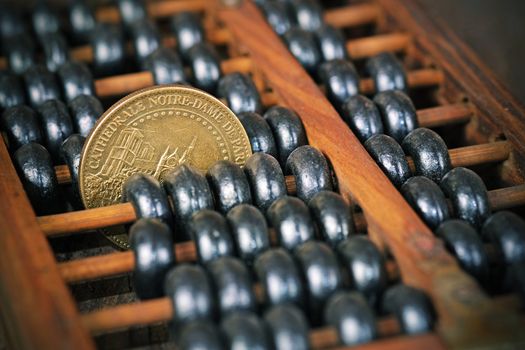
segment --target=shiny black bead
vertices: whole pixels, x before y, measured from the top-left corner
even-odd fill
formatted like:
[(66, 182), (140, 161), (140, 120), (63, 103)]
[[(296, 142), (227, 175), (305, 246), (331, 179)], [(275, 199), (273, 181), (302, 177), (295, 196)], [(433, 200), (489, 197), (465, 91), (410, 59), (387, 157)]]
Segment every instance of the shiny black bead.
[(292, 26), (292, 21), (290, 17), (285, 4), (281, 2), (275, 2), (269, 1), (259, 5), (264, 14), (268, 23), (272, 28), (277, 35), (281, 36), (285, 34)]
[(255, 260), (254, 269), (258, 280), (261, 284), (264, 295), (264, 301), (267, 306), (291, 303), (301, 307), (304, 303), (304, 292), (300, 272), (297, 267), (293, 258), (287, 251), (282, 248), (273, 248), (259, 255)]
[(0, 72), (0, 111), (8, 108), (25, 104), (25, 93), (23, 84), (19, 77), (13, 73), (9, 71)]
[(90, 133), (97, 121), (104, 111), (102, 104), (94, 95), (79, 95), (69, 102), (68, 106), (75, 131), (85, 137)]
[(302, 243), (314, 239), (314, 230), (312, 221), (309, 213), (308, 208), (304, 202), (296, 197), (284, 196), (271, 205), (267, 212), (268, 219), (271, 225), (275, 230), (279, 245), (289, 250), (293, 250)]
[(69, 8), (69, 20), (70, 28), (72, 31), (72, 35), (75, 41), (80, 44), (86, 43), (89, 39), (90, 36), (96, 25), (96, 20), (92, 8), (83, 0), (75, 0), (70, 3)]
[(181, 329), (177, 329), (177, 335), (175, 339), (176, 348), (180, 350), (221, 350), (225, 349), (220, 332), (217, 326), (213, 323), (211, 321), (197, 320), (184, 325)]
[(236, 114), (244, 112), (251, 112), (262, 113), (262, 105), (260, 96), (255, 85), (249, 76), (238, 72), (234, 72), (224, 76), (220, 79), (217, 90), (218, 97), (224, 99), (227, 103), (230, 109)]
[(424, 333), (432, 330), (435, 320), (435, 313), (431, 302), (423, 292), (415, 288), (403, 284), (399, 284), (389, 288), (384, 294), (382, 302), (382, 307), (384, 312), (394, 314), (399, 322), (404, 333), (409, 334), (415, 334)]
[(32, 142), (43, 144), (43, 140), (40, 123), (34, 110), (24, 105), (12, 107), (4, 111), (1, 118), (2, 130), (5, 131), (10, 151), (13, 152), (22, 146)]
[(147, 12), (145, 4), (143, 0), (117, 0), (117, 4), (122, 22), (127, 26), (132, 25), (137, 22), (138, 22), (147, 18)]
[(339, 60), (343, 60), (348, 57), (345, 40), (342, 32), (338, 29), (330, 25), (322, 25), (319, 29), (315, 31), (315, 35), (324, 61)]
[(52, 32), (50, 33), (46, 33), (41, 35), (40, 40), (44, 55), (45, 59), (45, 63), (48, 70), (52, 72), (56, 72), (61, 66), (69, 60), (69, 49), (66, 40), (60, 32)]
[(510, 265), (525, 261), (525, 221), (517, 215), (508, 211), (501, 211), (491, 215), (484, 223), (481, 231), (483, 238), (495, 244), (502, 254), (505, 264)]
[(281, 165), (284, 166), (291, 152), (297, 148), (308, 143), (303, 125), (296, 113), (289, 109), (279, 106), (274, 106), (267, 110), (263, 115), (272, 130), (277, 147), (278, 155), (279, 155), (278, 159)]
[(173, 32), (177, 42), (177, 47), (179, 52), (184, 59), (188, 59), (189, 58), (188, 54), (190, 49), (196, 44), (203, 43), (205, 38), (204, 31), (199, 17), (195, 13), (187, 12), (181, 12), (172, 17), (170, 24), (172, 32)]
[(48, 33), (58, 32), (60, 29), (60, 20), (57, 14), (44, 2), (39, 2), (33, 9), (32, 14), (31, 12), (33, 28), (36, 34), (39, 36), (43, 34)]
[(361, 142), (365, 142), (372, 136), (383, 133), (383, 125), (380, 112), (374, 102), (362, 95), (357, 95), (347, 98), (341, 106), (341, 116)]
[(16, 7), (14, 8), (10, 6), (2, 6), (2, 10), (0, 12), (0, 36), (2, 39), (11, 37), (28, 32), (26, 26), (21, 14)]
[(251, 205), (247, 204), (242, 204), (233, 208), (228, 212), (227, 217), (235, 244), (239, 256), (248, 266), (252, 266), (254, 259), (259, 255), (270, 247), (268, 229), (264, 215), (258, 209)]
[(435, 233), (439, 237), (444, 241), (447, 248), (457, 259), (462, 268), (481, 282), (486, 281), (489, 266), (487, 256), (481, 239), (475, 229), (465, 221), (459, 220), (449, 220), (442, 223), (437, 229)]
[(295, 256), (302, 270), (304, 280), (306, 282), (309, 307), (311, 320), (314, 325), (320, 325), (324, 306), (328, 298), (342, 286), (342, 277), (337, 258), (333, 250), (329, 246), (322, 242), (316, 241), (310, 241), (300, 245), (295, 251)]
[(398, 60), (394, 54), (388, 52), (384, 52), (368, 59), (366, 66), (368, 72), (373, 79), (376, 93), (391, 90), (396, 90), (407, 91), (408, 85), (406, 75), (402, 63)]
[(322, 239), (333, 247), (337, 246), (337, 244), (346, 239), (353, 233), (353, 224), (351, 211), (349, 206), (342, 197), (342, 196), (334, 192), (328, 191), (320, 191), (308, 203), (312, 217), (317, 224), (318, 229)]
[(450, 218), (448, 203), (444, 194), (438, 185), (428, 178), (421, 176), (415, 176), (408, 179), (401, 187), (401, 192), (407, 201), (423, 220), (431, 229), (435, 229), (444, 221)]
[(312, 33), (296, 27), (293, 27), (284, 34), (283, 38), (289, 50), (309, 74), (314, 75), (319, 65), (322, 61), (322, 56), (316, 42), (315, 37)]
[(386, 91), (377, 94), (374, 98), (374, 100), (382, 116), (383, 123), (386, 133), (390, 136), (394, 138), (397, 142), (401, 142), (410, 132), (418, 127), (418, 121), (415, 108), (409, 97), (401, 91)]
[(440, 186), (444, 193), (451, 201), (453, 205), (456, 217), (467, 221), (475, 227), (480, 227), (490, 214), (490, 205), (487, 190), (483, 181), (476, 173), (469, 169), (459, 167), (451, 170), (442, 179)]
[(323, 23), (323, 14), (321, 6), (316, 0), (294, 0), (290, 2), (292, 6), (292, 10), (295, 15), (295, 20), (301, 29), (312, 32), (316, 31), (322, 27)]
[(347, 271), (351, 288), (356, 290), (361, 293), (374, 305), (377, 299), (382, 292), (387, 283), (387, 276), (384, 257), (374, 243), (364, 236), (354, 236), (338, 244), (337, 251), (342, 264)]
[(277, 156), (277, 151), (274, 138), (271, 130), (265, 119), (257, 113), (251, 112), (244, 112), (237, 114), (238, 120), (240, 120), (250, 140), (252, 151), (254, 153), (262, 152), (267, 153), (275, 157)]
[(416, 170), (416, 175), (424, 176), (438, 183), (447, 172), (452, 168), (447, 147), (442, 138), (435, 132), (426, 128), (417, 128), (408, 134), (403, 140), (401, 144), (406, 154), (412, 157)]
[(99, 75), (112, 75), (120, 73), (125, 66), (124, 62), (126, 55), (126, 51), (124, 35), (121, 27), (117, 25), (108, 23), (97, 23), (91, 35), (91, 45), (93, 49), (93, 64), (95, 72)]
[(67, 166), (71, 177), (72, 201), (74, 208), (81, 209), (83, 206), (79, 190), (79, 171), (82, 149), (86, 138), (78, 134), (73, 134), (66, 139), (62, 144), (60, 148), (60, 156)]
[(221, 70), (220, 63), (218, 55), (213, 47), (206, 43), (198, 43), (191, 47), (188, 53), (189, 58), (188, 58), (192, 74), (192, 84), (196, 87), (211, 93), (214, 93), (217, 87), (218, 82), (222, 75)]
[(45, 66), (39, 65), (34, 65), (26, 70), (24, 74), (24, 79), (26, 87), (26, 91), (29, 98), (29, 101), (34, 108), (38, 107), (47, 100), (56, 99), (60, 99), (60, 89), (54, 74), (48, 70)]
[(166, 275), (164, 282), (164, 291), (166, 296), (171, 300), (173, 307), (173, 321), (176, 327), (191, 321), (199, 319), (205, 319), (212, 320), (216, 319), (214, 292), (205, 270), (199, 265), (181, 264), (172, 268)]
[(175, 254), (171, 231), (168, 226), (158, 219), (148, 218), (141, 218), (130, 227), (129, 235), (130, 245), (135, 257), (135, 268), (133, 274), (133, 283), (135, 292), (140, 299), (150, 299), (160, 297), (164, 295), (164, 280), (167, 273), (175, 264)]
[(203, 209), (193, 215), (188, 224), (188, 230), (192, 239), (195, 243), (198, 258), (201, 263), (204, 264), (214, 261), (224, 256), (229, 256), (234, 254), (234, 245), (229, 226), (225, 218), (217, 212), (212, 210)]
[(327, 96), (336, 109), (340, 109), (343, 105), (345, 101), (359, 93), (359, 77), (353, 64), (349, 61), (342, 59), (335, 59), (324, 63), (320, 67), (318, 72), (320, 81), (325, 87)]
[(326, 324), (332, 326), (337, 330), (341, 344), (349, 346), (366, 343), (372, 341), (377, 335), (376, 319), (373, 312), (367, 302), (360, 293), (356, 292), (339, 291), (328, 299), (324, 312), (324, 319)]
[(252, 288), (252, 283), (250, 274), (245, 265), (239, 259), (231, 257), (223, 256), (209, 263), (207, 267), (216, 291), (218, 305), (222, 318), (233, 312), (238, 311), (253, 311), (256, 307), (256, 300)]
[(265, 325), (261, 319), (255, 314), (251, 312), (241, 311), (243, 312), (234, 312), (221, 321), (221, 329), (225, 337), (227, 349), (249, 349), (260, 350), (271, 349), (271, 343), (268, 337)]
[(302, 311), (296, 307), (289, 305), (279, 305), (271, 308), (265, 313), (264, 318), (266, 324), (270, 332), (270, 336), (273, 340), (273, 345), (276, 350), (287, 350), (291, 349), (300, 350), (306, 350), (310, 348), (309, 343), (309, 330), (308, 323)]
[(230, 161), (221, 160), (215, 163), (208, 169), (207, 176), (210, 186), (215, 196), (216, 202), (216, 207), (223, 213), (227, 213), (230, 209), (239, 204), (247, 203), (251, 204), (251, 194), (248, 181), (241, 168), (236, 164)]
[(66, 106), (62, 101), (54, 99), (50, 99), (40, 105), (37, 110), (41, 123), (43, 136), (48, 150), (56, 164), (60, 164), (60, 147), (63, 141), (70, 136), (74, 132), (73, 125)]
[(202, 209), (213, 209), (213, 197), (207, 181), (204, 175), (198, 170), (188, 165), (182, 164), (173, 170), (167, 173), (164, 178), (163, 183), (165, 190), (172, 200), (172, 204), (175, 227), (175, 231), (178, 238), (189, 239), (190, 235), (188, 231), (188, 222), (192, 215)]
[(49, 154), (45, 148), (39, 144), (35, 143), (29, 143), (20, 147), (13, 155), (13, 162), (17, 170), (25, 191), (37, 215), (46, 215), (58, 213), (63, 211), (63, 202), (59, 191), (60, 191), (54, 168)]
[(382, 134), (371, 136), (365, 143), (365, 147), (372, 157), (377, 162), (379, 166), (396, 187), (399, 187), (412, 175), (404, 153), (401, 147), (392, 137)]
[(255, 204), (264, 214), (273, 202), (286, 195), (287, 191), (285, 183), (285, 179), (281, 168), (277, 160), (268, 154), (262, 153), (255, 153), (249, 157), (244, 166), (244, 171), (250, 185), (254, 204)]
[(166, 193), (158, 180), (149, 174), (137, 173), (130, 176), (125, 182), (123, 186), (122, 202), (129, 202), (133, 205), (137, 218), (155, 218), (168, 226), (171, 230), (173, 226), (173, 219)]
[(26, 70), (34, 65), (36, 61), (35, 56), (35, 44), (31, 36), (25, 32), (8, 38), (4, 39), (3, 47), (4, 55), (9, 65), (11, 71), (16, 74), (23, 74)]
[(144, 63), (147, 57), (162, 45), (159, 31), (155, 23), (147, 19), (143, 19), (132, 24), (130, 28), (131, 30), (131, 36), (133, 43), (136, 61), (142, 69), (146, 69)]
[(88, 67), (83, 63), (74, 61), (70, 61), (62, 65), (58, 71), (58, 75), (61, 81), (65, 99), (69, 102), (81, 95), (95, 95), (95, 89), (92, 74)]
[(326, 159), (320, 151), (310, 146), (306, 145), (298, 148), (291, 153), (286, 162), (286, 172), (293, 175), (296, 181), (296, 186), (297, 196), (307, 203), (314, 195), (323, 190), (333, 191), (331, 172)]
[(172, 50), (164, 47), (160, 47), (153, 52), (144, 60), (144, 68), (151, 72), (153, 76), (155, 84), (159, 85), (162, 84), (170, 84), (184, 82), (185, 80), (184, 68), (177, 54)]

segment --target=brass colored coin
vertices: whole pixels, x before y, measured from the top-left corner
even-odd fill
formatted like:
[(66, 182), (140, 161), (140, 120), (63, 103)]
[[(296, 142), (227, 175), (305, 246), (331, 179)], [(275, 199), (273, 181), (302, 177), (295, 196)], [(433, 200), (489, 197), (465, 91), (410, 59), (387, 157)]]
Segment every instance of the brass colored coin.
[[(186, 163), (205, 171), (217, 160), (230, 160), (242, 166), (251, 154), (251, 146), (247, 135), (242, 125), (233, 112), (217, 99), (201, 90), (178, 85), (165, 85), (143, 89), (125, 97), (116, 103), (103, 114), (86, 140), (82, 153), (79, 174), (79, 184), (82, 201), (87, 209), (115, 204), (121, 201), (123, 183), (132, 174), (141, 172), (152, 175), (162, 181), (164, 175), (179, 164)], [(122, 248), (129, 248), (126, 233), (108, 232), (108, 238)]]

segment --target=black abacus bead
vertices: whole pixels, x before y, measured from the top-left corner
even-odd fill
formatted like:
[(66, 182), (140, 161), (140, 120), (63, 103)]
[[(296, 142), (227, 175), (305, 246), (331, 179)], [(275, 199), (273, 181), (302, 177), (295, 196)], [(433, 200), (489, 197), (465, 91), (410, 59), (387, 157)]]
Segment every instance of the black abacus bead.
[(214, 261), (224, 256), (229, 256), (234, 254), (234, 245), (229, 227), (225, 218), (217, 212), (212, 210), (203, 209), (193, 215), (189, 221), (188, 228), (192, 239), (195, 243), (198, 259), (203, 264)]
[(54, 74), (48, 70), (44, 65), (34, 65), (26, 70), (24, 74), (24, 79), (26, 87), (27, 96), (29, 97), (29, 101), (34, 108), (38, 107), (47, 100), (56, 99), (60, 99), (60, 89)]
[(392, 137), (382, 134), (371, 136), (364, 144), (366, 149), (378, 164), (383, 171), (396, 187), (400, 187), (411, 175), (410, 169), (404, 153), (401, 147)]
[(505, 263), (509, 265), (525, 261), (525, 224), (524, 220), (514, 213), (507, 211), (501, 211), (491, 215), (485, 222), (481, 231), (483, 238), (495, 244), (501, 252)]
[(458, 167), (448, 172), (443, 178), (440, 184), (441, 188), (445, 194), (451, 201), (453, 205), (455, 216), (460, 219), (466, 220), (475, 227), (480, 227), (490, 214), (490, 205), (487, 190), (483, 181), (476, 173), (469, 169)]
[(402, 146), (407, 155), (411, 156), (414, 162), (416, 171), (416, 175), (424, 176), (438, 183), (447, 172), (452, 169), (450, 158), (446, 144), (440, 136), (435, 132), (426, 128), (417, 128), (408, 134), (402, 141)]
[(261, 8), (265, 16), (268, 23), (272, 28), (277, 35), (281, 36), (285, 34), (292, 26), (293, 22), (291, 19), (285, 3), (269, 1), (264, 3), (260, 4), (260, 8)]
[(25, 93), (23, 84), (19, 77), (13, 73), (9, 71), (0, 72), (0, 111), (8, 108), (25, 104)]
[(61, 81), (65, 99), (69, 102), (81, 95), (95, 95), (95, 89), (92, 74), (86, 64), (74, 61), (70, 61), (62, 65), (58, 71), (58, 75)]
[(231, 349), (255, 349), (259, 350), (272, 349), (271, 344), (267, 334), (267, 331), (263, 322), (257, 315), (251, 312), (242, 311), (232, 313), (221, 321), (221, 329), (225, 337), (226, 348)]
[(40, 105), (37, 110), (41, 123), (43, 135), (48, 150), (56, 164), (60, 164), (60, 147), (63, 141), (70, 136), (74, 132), (73, 125), (66, 106), (62, 101), (54, 99), (50, 99)]
[(192, 81), (194, 86), (211, 93), (215, 92), (218, 83), (222, 75), (219, 58), (214, 48), (206, 43), (198, 43), (191, 47), (191, 48), (188, 52), (188, 58), (192, 73)]
[(22, 34), (27, 31), (26, 26), (21, 14), (16, 7), (7, 6), (3, 6), (0, 12), (0, 36), (2, 39), (12, 37), (17, 35)]
[(311, 320), (313, 324), (318, 325), (321, 323), (322, 313), (327, 299), (342, 286), (342, 277), (337, 258), (333, 250), (325, 243), (318, 241), (310, 241), (300, 245), (295, 251), (295, 256), (302, 270), (303, 276), (306, 283), (307, 298), (309, 306)]
[(309, 74), (314, 75), (319, 65), (322, 61), (322, 56), (317, 45), (314, 34), (312, 33), (296, 27), (292, 27), (283, 36), (285, 42), (290, 51), (303, 67), (303, 68), (307, 70)]
[(382, 292), (387, 283), (387, 276), (384, 257), (374, 243), (367, 238), (362, 236), (354, 236), (340, 243), (337, 249), (342, 265), (347, 271), (351, 288), (356, 290), (364, 295), (371, 303), (375, 303), (378, 297)]
[(337, 329), (338, 334), (341, 344), (349, 346), (366, 343), (372, 341), (377, 335), (376, 319), (373, 312), (367, 302), (360, 293), (356, 292), (340, 291), (330, 297), (327, 302), (324, 311), (324, 317), (325, 323)]
[(167, 193), (172, 199), (172, 206), (175, 225), (175, 231), (180, 238), (189, 239), (190, 237), (188, 230), (188, 222), (192, 215), (202, 209), (213, 209), (213, 197), (208, 183), (204, 175), (198, 170), (185, 164), (181, 164), (172, 171), (168, 172), (164, 178), (163, 185)]
[(137, 22), (143, 20), (147, 18), (147, 12), (145, 4), (143, 0), (117, 0), (118, 9), (122, 22), (127, 26), (132, 25)]
[(366, 67), (368, 72), (373, 79), (376, 93), (391, 90), (398, 90), (405, 91), (408, 89), (408, 85), (405, 71), (401, 62), (400, 62), (393, 53), (383, 52), (367, 60)]
[(342, 60), (346, 59), (348, 55), (347, 52), (345, 40), (342, 32), (338, 29), (330, 25), (324, 25), (314, 32), (324, 61), (337, 60)]
[(416, 111), (412, 102), (408, 96), (401, 91), (393, 90), (395, 91), (387, 91), (379, 93), (374, 97), (374, 101), (377, 105), (382, 117), (384, 127), (387, 134), (392, 137), (398, 142), (402, 142), (406, 135), (418, 127), (418, 121)]
[(355, 95), (345, 100), (341, 107), (341, 115), (344, 120), (361, 142), (365, 142), (370, 138), (375, 135), (383, 133), (383, 125), (380, 112), (374, 102), (362, 95)]
[(322, 64), (318, 72), (320, 81), (325, 87), (328, 98), (334, 106), (338, 109), (351, 97), (357, 95), (359, 92), (359, 77), (353, 64), (349, 61), (342, 59), (335, 59)]
[(167, 225), (171, 230), (173, 226), (173, 219), (166, 193), (158, 180), (149, 174), (141, 173), (136, 173), (127, 178), (123, 186), (122, 202), (130, 202), (134, 208), (137, 218), (155, 218)]
[(230, 161), (223, 160), (215, 163), (208, 169), (207, 178), (216, 200), (216, 206), (221, 213), (226, 213), (232, 208), (237, 205), (245, 203), (250, 204), (251, 202), (251, 194), (248, 181), (241, 168), (236, 164)]
[(298, 148), (291, 153), (286, 162), (286, 172), (294, 176), (296, 184), (297, 197), (307, 202), (317, 193), (324, 190), (331, 191), (333, 190), (331, 173), (326, 159), (320, 151), (308, 145), (305, 145)]
[(213, 322), (206, 320), (198, 320), (189, 323), (180, 329), (176, 329), (175, 343), (178, 349), (183, 350), (224, 350), (224, 344), (218, 327)]
[(25, 33), (19, 34), (5, 39), (3, 44), (4, 50), (4, 55), (8, 61), (10, 70), (16, 74), (23, 74), (26, 70), (34, 65), (36, 61), (35, 58), (35, 44), (29, 34)]
[(444, 194), (438, 185), (428, 178), (421, 176), (415, 176), (408, 179), (401, 187), (401, 192), (407, 201), (423, 220), (431, 229), (435, 229), (444, 221), (450, 218), (448, 203)]
[(432, 304), (426, 295), (418, 289), (401, 284), (398, 284), (387, 289), (383, 297), (382, 304), (383, 311), (387, 313), (391, 313), (395, 315), (404, 333), (409, 334), (415, 334), (424, 333), (432, 330), (435, 320), (435, 313)]
[(60, 32), (53, 32), (49, 33), (41, 34), (40, 40), (43, 51), (45, 58), (45, 63), (48, 70), (52, 72), (56, 72), (61, 66), (69, 60), (69, 49), (67, 45), (67, 41)]
[(334, 192), (328, 191), (320, 191), (308, 203), (312, 217), (317, 226), (322, 239), (333, 247), (335, 247), (342, 241), (348, 238), (353, 233), (353, 225), (351, 211), (349, 206), (342, 197), (342, 196)]
[(236, 115), (242, 124), (249, 138), (253, 154), (254, 153), (263, 152), (271, 155), (275, 157), (277, 156), (277, 151), (274, 138), (271, 130), (267, 122), (260, 114), (253, 112), (243, 112)]
[(126, 53), (124, 34), (121, 27), (117, 25), (108, 23), (98, 23), (92, 32), (91, 37), (91, 45), (93, 49), (93, 66), (98, 75), (117, 74), (123, 70)]
[(238, 311), (253, 311), (256, 307), (256, 300), (253, 292), (250, 274), (248, 270), (241, 260), (231, 257), (223, 256), (207, 264), (207, 268), (213, 282), (216, 293), (218, 305), (222, 318), (233, 312)]
[(323, 14), (321, 6), (316, 0), (292, 0), (290, 2), (292, 6), (292, 10), (295, 16), (295, 20), (299, 27), (307, 31), (313, 32), (318, 30), (323, 24)]
[(135, 292), (140, 299), (150, 299), (160, 297), (164, 295), (164, 280), (167, 273), (175, 264), (175, 254), (171, 231), (168, 226), (158, 219), (150, 218), (141, 218), (131, 226), (129, 233), (130, 245), (134, 253), (135, 261), (135, 268), (133, 274), (133, 283)]
[(174, 266), (167, 274), (164, 283), (164, 291), (166, 296), (171, 300), (173, 307), (173, 315), (172, 320), (176, 326), (180, 326), (185, 323), (199, 319), (216, 320), (216, 314), (214, 292), (211, 283), (203, 267), (197, 265), (185, 264)]
[(180, 83), (185, 81), (184, 68), (181, 61), (176, 53), (172, 50), (165, 47), (160, 47), (153, 52), (144, 60), (144, 68), (152, 73), (156, 85), (167, 84)]
[(132, 24), (130, 28), (131, 30), (131, 35), (133, 43), (136, 61), (142, 69), (146, 69), (144, 63), (148, 56), (161, 46), (161, 39), (159, 31), (155, 24), (150, 19), (143, 19)]
[(249, 157), (244, 166), (244, 171), (250, 185), (254, 204), (265, 213), (273, 202), (286, 195), (287, 191), (285, 183), (285, 179), (281, 168), (277, 160), (269, 154), (261, 153), (255, 153)]
[(177, 42), (177, 48), (179, 52), (185, 60), (189, 58), (188, 54), (190, 49), (196, 44), (203, 43), (205, 37), (203, 28), (199, 17), (195, 13), (187, 12), (181, 12), (172, 17), (170, 24), (172, 32), (173, 32)]
[(244, 112), (251, 112), (262, 113), (262, 103), (256, 87), (251, 78), (247, 75), (237, 72), (236, 72), (225, 75), (220, 79), (217, 90), (217, 94), (219, 98), (225, 99), (230, 109), (236, 114)]
[(263, 253), (255, 259), (254, 269), (258, 280), (261, 284), (264, 295), (264, 299), (267, 306), (291, 303), (301, 307), (304, 303), (304, 292), (300, 273), (292, 256), (284, 248), (273, 248)]
[(50, 33), (58, 32), (60, 29), (60, 20), (57, 14), (44, 2), (39, 2), (33, 9), (31, 14), (32, 18), (32, 23), (35, 33), (39, 36), (43, 34)]
[(62, 144), (60, 148), (60, 155), (62, 159), (68, 167), (71, 179), (71, 186), (73, 198), (73, 203), (76, 208), (80, 209), (83, 207), (82, 202), (80, 195), (79, 188), (79, 171), (82, 149), (86, 138), (78, 134), (73, 134), (66, 139)]
[(436, 235), (443, 239), (448, 250), (452, 252), (457, 259), (461, 267), (470, 274), (477, 278), (479, 281), (484, 282), (487, 276), (489, 267), (488, 262), (488, 258), (485, 251), (483, 243), (475, 229), (465, 221), (456, 219), (443, 222), (436, 230)]
[(309, 343), (309, 331), (308, 322), (302, 311), (296, 307), (284, 304), (275, 306), (268, 310), (264, 315), (265, 322), (269, 330), (270, 336), (273, 340), (273, 345), (276, 350), (286, 350), (290, 349), (301, 350), (306, 350), (310, 348)]
[(266, 111), (263, 116), (266, 120), (272, 130), (277, 147), (279, 156), (278, 159), (281, 165), (284, 166), (288, 157), (295, 149), (308, 143), (305, 131), (301, 120), (294, 111), (280, 106), (273, 106)]
[(227, 217), (235, 244), (238, 255), (248, 266), (252, 266), (255, 258), (270, 247), (267, 223), (265, 217), (258, 209), (251, 205), (247, 204), (242, 204), (233, 208), (228, 212)]
[(45, 215), (54, 214), (63, 211), (63, 203), (60, 195), (58, 182), (56, 176), (51, 157), (46, 149), (38, 143), (29, 143), (19, 148), (13, 155), (13, 161), (23, 185), (26, 193), (30, 200), (37, 215)]
[(69, 20), (70, 28), (72, 31), (72, 35), (74, 39), (77, 43), (82, 44), (88, 41), (90, 36), (96, 25), (96, 20), (92, 8), (83, 0), (75, 0), (70, 3), (69, 8)]
[(40, 122), (34, 110), (27, 106), (23, 105), (13, 107), (9, 108), (3, 112), (1, 120), (2, 122), (2, 130), (5, 131), (11, 152), (15, 151), (23, 145), (33, 142), (43, 144), (43, 139), (41, 129)]
[(86, 138), (95, 125), (99, 117), (103, 114), (104, 110), (100, 101), (94, 95), (79, 95), (69, 102), (68, 106), (75, 131)]
[(293, 250), (304, 242), (314, 239), (314, 230), (312, 221), (309, 213), (308, 208), (304, 202), (296, 197), (284, 196), (271, 205), (267, 212), (267, 216), (271, 226), (275, 229), (279, 245), (289, 250)]

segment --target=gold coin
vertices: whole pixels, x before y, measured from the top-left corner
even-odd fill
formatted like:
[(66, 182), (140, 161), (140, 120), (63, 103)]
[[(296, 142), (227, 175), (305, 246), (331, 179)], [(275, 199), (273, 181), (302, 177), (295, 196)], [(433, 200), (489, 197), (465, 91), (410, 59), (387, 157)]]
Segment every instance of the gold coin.
[[(205, 172), (217, 160), (229, 160), (242, 166), (251, 154), (251, 146), (247, 135), (242, 125), (233, 112), (217, 99), (201, 90), (178, 85), (163, 85), (141, 90), (127, 96), (116, 103), (103, 114), (86, 140), (82, 153), (79, 172), (79, 184), (82, 201), (87, 209), (115, 204), (121, 201), (123, 182), (134, 173), (147, 173), (162, 181), (164, 175), (170, 170), (183, 163), (189, 164)], [(108, 238), (122, 248), (129, 248), (126, 233), (122, 232), (107, 232)]]

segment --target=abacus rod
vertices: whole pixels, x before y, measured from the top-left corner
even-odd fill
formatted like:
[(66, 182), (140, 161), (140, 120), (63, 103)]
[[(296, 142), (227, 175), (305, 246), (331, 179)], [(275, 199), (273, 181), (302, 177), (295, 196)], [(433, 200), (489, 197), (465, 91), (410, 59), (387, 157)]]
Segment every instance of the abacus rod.
[(418, 121), (420, 126), (430, 128), (454, 124), (465, 123), (469, 121), (474, 113), (472, 107), (466, 103), (460, 103), (456, 104), (452, 104), (417, 110)]
[[(203, 12), (209, 4), (209, 1), (203, 0), (179, 0), (175, 1), (161, 0), (162, 1), (149, 2), (147, 5), (147, 11), (150, 17), (156, 18), (167, 17), (178, 13), (187, 11), (192, 12)], [(113, 6), (107, 6), (98, 8), (95, 15), (98, 21), (105, 22), (118, 22), (121, 20), (119, 10)]]
[(494, 190), (489, 191), (489, 200), (491, 207), (494, 211), (507, 209), (525, 204), (525, 184)]
[[(421, 69), (417, 70), (414, 70), (407, 72), (407, 80), (409, 88), (416, 88), (437, 86), (441, 85), (444, 80), (444, 77), (442, 72), (436, 69)], [(361, 94), (372, 95), (375, 91), (374, 81), (370, 78), (360, 79), (360, 90), (359, 88)]]
[(356, 39), (347, 41), (346, 46), (347, 51), (351, 59), (361, 59), (373, 56), (383, 52), (397, 52), (405, 50), (408, 46), (411, 39), (410, 35), (402, 33), (390, 33), (388, 34), (378, 35)]
[(368, 4), (356, 4), (328, 10), (324, 11), (324, 19), (326, 23), (339, 28), (364, 25), (370, 23), (376, 22), (379, 18), (381, 11), (379, 7), (375, 4)]

